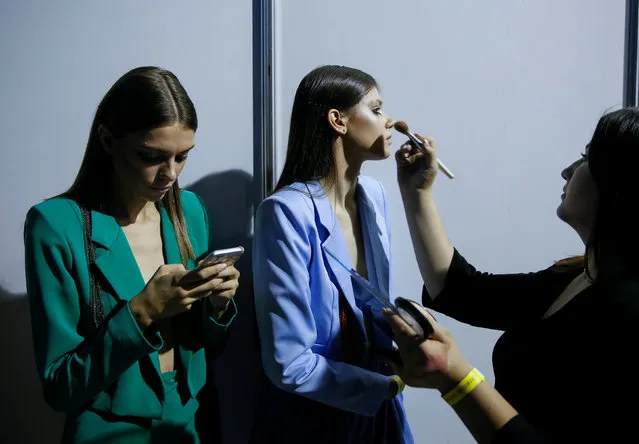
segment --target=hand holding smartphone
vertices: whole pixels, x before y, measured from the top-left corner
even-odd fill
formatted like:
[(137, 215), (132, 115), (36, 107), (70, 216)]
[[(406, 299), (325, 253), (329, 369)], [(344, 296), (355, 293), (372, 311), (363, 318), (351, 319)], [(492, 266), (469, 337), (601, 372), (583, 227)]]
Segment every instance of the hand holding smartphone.
[(233, 266), (246, 250), (241, 246), (231, 248), (215, 250), (206, 255), (206, 257), (200, 261), (196, 268), (190, 271), (180, 280), (180, 284), (187, 283), (190, 285), (199, 281), (197, 277), (197, 273), (204, 268), (224, 263), (228, 266)]
[(235, 247), (226, 249), (215, 250), (209, 253), (198, 265), (195, 270), (199, 270), (205, 267), (216, 265), (224, 262), (227, 266), (231, 266), (235, 264), (245, 251), (243, 247), (239, 246)]

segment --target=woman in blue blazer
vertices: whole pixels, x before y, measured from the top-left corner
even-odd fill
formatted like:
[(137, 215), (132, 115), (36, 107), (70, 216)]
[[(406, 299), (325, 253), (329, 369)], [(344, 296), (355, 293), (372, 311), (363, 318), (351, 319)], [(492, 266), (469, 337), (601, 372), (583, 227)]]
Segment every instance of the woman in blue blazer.
[(388, 207), (383, 187), (374, 179), (359, 175), (363, 161), (384, 159), (389, 156), (392, 120), (382, 112), (382, 102), (374, 79), (362, 71), (342, 66), (322, 66), (309, 73), (299, 85), (293, 106), (286, 162), (275, 192), (260, 204), (256, 216), (253, 261), (256, 311), (264, 368), (269, 381), (262, 398), (262, 407), (255, 430), (256, 442), (355, 443), (413, 443), (402, 403), (401, 391), (403, 384), (393, 373), (388, 357), (392, 354), (392, 339), (382, 317), (380, 304), (362, 287), (353, 280), (347, 268), (351, 268), (386, 295), (391, 294), (390, 234), (388, 222)]
[(68, 414), (62, 439), (63, 443), (199, 443), (194, 417), (199, 405), (196, 397), (206, 381), (205, 344), (217, 348), (225, 341), (226, 329), (236, 315), (234, 297), (239, 275), (234, 267), (213, 266), (187, 274), (199, 257), (208, 251), (208, 221), (205, 209), (196, 194), (180, 190), (177, 179), (194, 144), (197, 119), (193, 104), (177, 78), (167, 70), (147, 66), (127, 72), (112, 87), (97, 108), (83, 162), (73, 187), (61, 196), (41, 202), (30, 209), (25, 223), (26, 271), (36, 360), (46, 400), (53, 409)]

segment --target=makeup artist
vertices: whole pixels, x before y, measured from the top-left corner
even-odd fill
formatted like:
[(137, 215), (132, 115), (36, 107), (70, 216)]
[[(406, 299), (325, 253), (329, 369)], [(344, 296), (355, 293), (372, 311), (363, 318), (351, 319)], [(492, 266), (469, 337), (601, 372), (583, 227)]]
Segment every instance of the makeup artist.
[(478, 442), (509, 443), (637, 442), (639, 384), (635, 377), (639, 338), (639, 238), (635, 204), (639, 191), (639, 110), (626, 108), (603, 115), (584, 153), (561, 173), (566, 182), (557, 211), (559, 218), (571, 226), (584, 241), (584, 257), (567, 259), (537, 273), (498, 275), (479, 272), (464, 259), (447, 238), (433, 199), (431, 188), (438, 170), (433, 140), (424, 155), (409, 144), (397, 151), (398, 178), (415, 250), (424, 282), (423, 304), (470, 325), (505, 331), (494, 347), (493, 360), (496, 383), (494, 389), (461, 354), (450, 332), (431, 318), (435, 333), (425, 341), (417, 341), (412, 330), (396, 316), (386, 314), (395, 331), (403, 360), (400, 376), (408, 385), (438, 389)]

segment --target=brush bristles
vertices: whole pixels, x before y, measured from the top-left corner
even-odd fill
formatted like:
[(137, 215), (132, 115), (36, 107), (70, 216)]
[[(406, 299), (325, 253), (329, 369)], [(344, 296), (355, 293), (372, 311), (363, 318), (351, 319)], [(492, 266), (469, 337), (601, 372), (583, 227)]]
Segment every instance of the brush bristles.
[(398, 131), (402, 133), (407, 134), (409, 133), (409, 128), (405, 121), (396, 121), (394, 124), (394, 128)]

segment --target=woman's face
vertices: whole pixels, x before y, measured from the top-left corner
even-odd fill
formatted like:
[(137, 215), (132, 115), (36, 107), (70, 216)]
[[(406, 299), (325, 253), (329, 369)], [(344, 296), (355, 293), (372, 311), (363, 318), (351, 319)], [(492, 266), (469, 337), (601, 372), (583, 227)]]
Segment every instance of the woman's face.
[(559, 218), (574, 228), (586, 243), (593, 226), (597, 207), (598, 195), (597, 187), (591, 174), (588, 164), (588, 147), (584, 155), (562, 171), (562, 176), (566, 181), (561, 198), (561, 202), (557, 209), (557, 214)]
[(194, 131), (179, 124), (175, 124), (125, 136), (116, 140), (109, 136), (105, 126), (101, 128), (100, 133), (104, 148), (111, 154), (116, 181), (131, 199), (153, 202), (161, 200), (178, 178), (185, 164), (188, 153), (194, 146)]
[(386, 159), (390, 154), (392, 119), (388, 116), (384, 114), (382, 107), (382, 101), (377, 88), (373, 88), (366, 94), (358, 104), (345, 112), (346, 119), (345, 120), (346, 132), (343, 137), (346, 148), (354, 148), (362, 153), (364, 159)]

